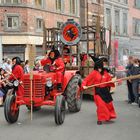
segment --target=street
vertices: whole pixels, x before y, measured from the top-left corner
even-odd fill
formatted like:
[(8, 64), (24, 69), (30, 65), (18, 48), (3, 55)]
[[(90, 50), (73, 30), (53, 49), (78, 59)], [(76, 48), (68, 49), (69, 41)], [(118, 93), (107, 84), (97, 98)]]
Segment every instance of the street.
[(109, 123), (98, 126), (96, 121), (96, 107), (94, 103), (93, 105), (93, 102), (89, 100), (84, 100), (82, 105), (82, 109), (81, 112), (75, 114), (71, 114), (67, 111), (64, 124), (60, 126), (56, 126), (55, 122), (54, 121), (54, 112), (53, 108), (43, 107), (39, 112), (35, 112), (33, 116), (33, 120), (31, 123), (30, 118), (30, 114), (26, 109), (25, 107), (21, 107), (19, 119), (17, 123), (12, 125), (7, 124), (4, 117), (3, 108), (0, 108), (0, 140), (11, 140), (9, 139), (18, 140), (24, 140), (28, 139), (37, 140), (89, 140), (131, 140), (139, 140), (140, 138), (140, 109), (136, 106), (128, 104), (125, 100), (127, 99), (127, 89), (125, 84), (123, 85), (118, 87), (116, 92), (113, 96), (117, 114), (118, 116), (116, 120)]

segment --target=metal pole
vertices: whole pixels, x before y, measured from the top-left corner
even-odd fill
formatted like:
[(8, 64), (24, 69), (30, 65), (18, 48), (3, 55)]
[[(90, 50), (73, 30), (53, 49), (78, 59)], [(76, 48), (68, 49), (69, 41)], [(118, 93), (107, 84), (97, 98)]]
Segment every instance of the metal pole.
[(89, 54), (89, 34), (88, 36), (89, 30), (89, 25), (88, 20), (89, 18), (88, 13), (89, 9), (88, 4), (88, 0), (87, 1), (87, 54)]
[(46, 50), (46, 34), (45, 21), (43, 21), (43, 56), (46, 52), (45, 53)]
[[(89, 55), (89, 25), (88, 20), (89, 18), (88, 13), (89, 9), (88, 0), (87, 1), (87, 55)], [(87, 70), (88, 72), (89, 75), (89, 63), (88, 66), (87, 65), (88, 68)]]

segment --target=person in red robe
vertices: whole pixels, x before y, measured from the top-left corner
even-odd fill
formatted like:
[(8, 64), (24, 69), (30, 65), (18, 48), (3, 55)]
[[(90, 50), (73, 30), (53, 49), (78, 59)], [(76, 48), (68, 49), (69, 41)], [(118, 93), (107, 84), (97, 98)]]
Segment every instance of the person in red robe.
[[(114, 86), (114, 84), (113, 82), (109, 84), (105, 84), (94, 87), (93, 90), (94, 95), (93, 93), (95, 103), (97, 107), (97, 117), (98, 119), (97, 124), (100, 125), (105, 121), (109, 121), (116, 118), (116, 113), (113, 104), (113, 100), (109, 89)], [(87, 86), (98, 84), (110, 81), (112, 80), (110, 75), (105, 69), (104, 71), (103, 64), (103, 59), (99, 59), (95, 64), (94, 69), (83, 81), (82, 84), (82, 88), (85, 89), (87, 88)]]
[[(8, 79), (10, 81), (19, 80), (19, 82), (22, 82), (24, 73), (24, 71), (21, 65), (20, 65), (22, 61), (21, 60), (19, 57), (14, 57), (12, 60), (12, 65), (13, 63), (12, 69), (12, 73)], [(16, 94), (19, 96), (22, 96), (23, 92), (23, 86), (20, 84), (18, 88), (18, 90)]]
[(56, 73), (57, 77), (57, 84), (58, 82), (57, 87), (57, 88), (60, 92), (62, 89), (62, 81), (65, 69), (65, 65), (60, 55), (60, 52), (58, 50), (52, 49), (52, 50), (49, 54), (47, 58), (46, 56), (46, 59), (41, 60), (41, 64), (44, 65), (42, 66), (49, 65), (50, 69), (50, 71), (52, 71)]
[(51, 65), (52, 62), (50, 58), (49, 59), (50, 52), (46, 52), (46, 55), (40, 62), (42, 66), (49, 65)]

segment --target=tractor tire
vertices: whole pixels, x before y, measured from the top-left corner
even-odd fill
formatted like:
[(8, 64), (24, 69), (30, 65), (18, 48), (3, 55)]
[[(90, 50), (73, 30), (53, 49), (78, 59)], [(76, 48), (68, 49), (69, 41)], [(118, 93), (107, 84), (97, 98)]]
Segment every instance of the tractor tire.
[(59, 125), (63, 124), (65, 117), (66, 106), (65, 101), (65, 97), (61, 95), (59, 97), (58, 95), (56, 99), (55, 112), (55, 122), (58, 126)]
[[(74, 76), (70, 81), (68, 85), (65, 93), (67, 101), (68, 109), (70, 112), (79, 112), (81, 109), (82, 100), (83, 96), (82, 92), (80, 90), (81, 83), (82, 79), (81, 81), (81, 76), (77, 74), (77, 75)], [(76, 97), (78, 93), (79, 92), (80, 92), (80, 96), (78, 97)]]
[(11, 124), (17, 122), (19, 115), (19, 108), (16, 109), (18, 110), (13, 110), (13, 109), (15, 102), (16, 98), (15, 95), (8, 95), (6, 98), (4, 106), (4, 113), (6, 121)]
[(140, 109), (140, 97), (138, 100), (138, 105)]
[[(40, 106), (36, 107), (34, 105), (33, 110), (33, 112), (39, 111), (41, 108)], [(31, 106), (26, 105), (27, 108), (30, 112), (31, 110)]]

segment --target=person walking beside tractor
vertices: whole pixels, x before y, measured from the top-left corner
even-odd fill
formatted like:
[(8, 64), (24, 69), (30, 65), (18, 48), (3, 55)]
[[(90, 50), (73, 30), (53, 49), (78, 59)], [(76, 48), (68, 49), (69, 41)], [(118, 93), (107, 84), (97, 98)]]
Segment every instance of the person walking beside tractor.
[(56, 72), (57, 78), (57, 88), (60, 92), (62, 89), (62, 81), (65, 69), (65, 65), (61, 57), (60, 53), (57, 49), (53, 48), (48, 55), (47, 54), (45, 58), (41, 60), (41, 64), (42, 66), (49, 65), (50, 72), (51, 71), (52, 71)]
[[(114, 87), (114, 84), (112, 80), (112, 83), (108, 84), (105, 84), (97, 86), (94, 88), (93, 89), (95, 103), (97, 107), (97, 117), (98, 119), (97, 124), (100, 125), (105, 121), (109, 121), (116, 118), (116, 113), (113, 104), (113, 99), (109, 91), (110, 87)], [(106, 82), (111, 81), (112, 78), (111, 77), (109, 73), (105, 70), (104, 71), (103, 64), (103, 58), (101, 59), (96, 59), (94, 67), (94, 70), (83, 80), (82, 85), (82, 89), (85, 90), (89, 87), (87, 86), (99, 84)]]
[[(21, 65), (22, 62), (20, 58), (18, 57), (14, 57), (12, 60), (12, 72), (9, 77), (8, 80), (10, 81), (19, 80), (17, 81), (22, 82), (24, 73), (24, 71)], [(22, 88), (21, 83), (18, 88), (17, 94), (20, 96), (22, 95), (23, 91), (23, 86)]]

